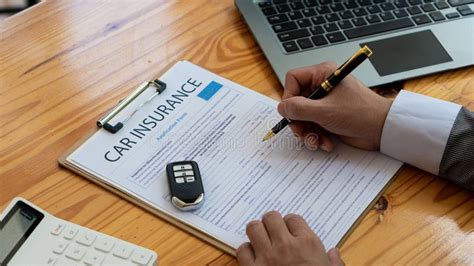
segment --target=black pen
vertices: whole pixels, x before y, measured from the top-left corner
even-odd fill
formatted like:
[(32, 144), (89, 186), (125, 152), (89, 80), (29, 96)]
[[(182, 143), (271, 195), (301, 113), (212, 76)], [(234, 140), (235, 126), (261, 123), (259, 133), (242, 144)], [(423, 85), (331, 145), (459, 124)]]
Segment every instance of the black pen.
[[(342, 65), (331, 75), (312, 92), (307, 98), (315, 100), (323, 98), (325, 96), (340, 82), (357, 67), (363, 62), (370, 56), (372, 55), (372, 51), (366, 46), (364, 46), (357, 51), (353, 56)], [(291, 120), (284, 118), (278, 122), (263, 138), (263, 142), (271, 138), (291, 123)]]

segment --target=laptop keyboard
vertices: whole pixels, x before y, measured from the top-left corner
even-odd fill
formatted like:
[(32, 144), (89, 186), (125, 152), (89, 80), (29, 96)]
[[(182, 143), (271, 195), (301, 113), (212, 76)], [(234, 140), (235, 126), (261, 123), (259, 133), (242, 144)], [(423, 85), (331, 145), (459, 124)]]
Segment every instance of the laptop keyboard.
[(470, 15), (474, 15), (474, 11), (467, 4), (473, 4), (474, 0), (338, 0), (274, 0), (257, 3), (287, 54), (324, 46), (392, 31), (424, 25), (443, 22), (454, 19), (461, 19)]

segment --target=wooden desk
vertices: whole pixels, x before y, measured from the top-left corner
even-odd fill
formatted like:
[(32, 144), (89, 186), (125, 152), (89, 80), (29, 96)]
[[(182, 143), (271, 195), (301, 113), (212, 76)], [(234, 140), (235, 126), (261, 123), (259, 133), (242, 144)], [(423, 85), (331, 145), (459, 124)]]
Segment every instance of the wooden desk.
[[(14, 196), (23, 196), (54, 215), (154, 250), (159, 253), (161, 264), (236, 264), (234, 258), (163, 221), (80, 177), (58, 166), (57, 159), (64, 151), (95, 127), (95, 121), (135, 86), (170, 66), (178, 60), (186, 59), (245, 86), (277, 99), (281, 96), (281, 87), (272, 71), (231, 0), (195, 1), (76, 1), (56, 0), (42, 3), (1, 23), (0, 32), (0, 86), (1, 90), (0, 115), (1, 133), (0, 148), (0, 204), (3, 208)], [(388, 209), (382, 213), (371, 211), (342, 247), (342, 256), (348, 264), (385, 264), (474, 263), (474, 194), (407, 165), (397, 177), (384, 196), (388, 201)], [(474, 110), (474, 66), (409, 81), (404, 84), (405, 89), (460, 103)]]

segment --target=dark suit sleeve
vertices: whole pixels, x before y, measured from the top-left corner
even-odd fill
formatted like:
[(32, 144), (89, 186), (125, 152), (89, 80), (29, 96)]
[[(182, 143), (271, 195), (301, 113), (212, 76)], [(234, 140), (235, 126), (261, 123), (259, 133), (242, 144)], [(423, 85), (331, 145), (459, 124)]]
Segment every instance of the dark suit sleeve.
[(474, 192), (474, 114), (465, 108), (462, 108), (458, 114), (452, 128), (440, 163), (439, 174), (442, 177), (450, 180)]

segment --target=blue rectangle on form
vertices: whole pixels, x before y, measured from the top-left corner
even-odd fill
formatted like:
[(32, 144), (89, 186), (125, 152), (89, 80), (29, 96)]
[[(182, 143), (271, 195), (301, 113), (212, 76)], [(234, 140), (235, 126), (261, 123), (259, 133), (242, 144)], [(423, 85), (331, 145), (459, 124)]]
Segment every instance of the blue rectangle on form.
[(219, 91), (223, 86), (223, 85), (218, 83), (214, 81), (213, 81), (207, 85), (197, 96), (207, 101)]

